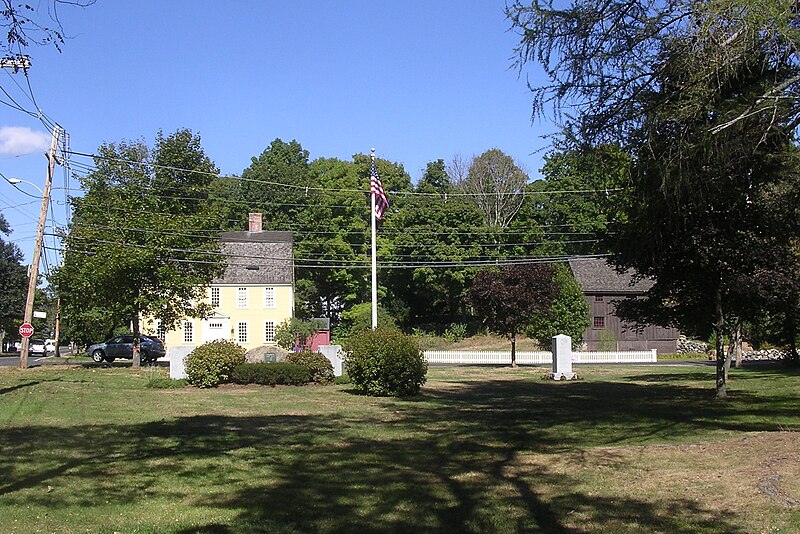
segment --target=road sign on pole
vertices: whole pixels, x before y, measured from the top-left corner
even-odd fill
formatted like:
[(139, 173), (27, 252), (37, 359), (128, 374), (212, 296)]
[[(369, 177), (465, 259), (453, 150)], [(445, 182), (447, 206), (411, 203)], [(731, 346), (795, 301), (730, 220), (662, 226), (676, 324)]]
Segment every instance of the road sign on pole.
[(28, 338), (32, 336), (34, 332), (34, 328), (31, 324), (26, 322), (20, 325), (19, 330), (19, 334), (24, 338)]

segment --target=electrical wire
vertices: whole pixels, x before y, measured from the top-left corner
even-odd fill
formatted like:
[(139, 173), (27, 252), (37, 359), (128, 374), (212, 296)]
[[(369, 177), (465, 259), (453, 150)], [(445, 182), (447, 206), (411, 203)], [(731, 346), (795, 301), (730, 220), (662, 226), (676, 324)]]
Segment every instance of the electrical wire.
[[(294, 190), (321, 192), (328, 194), (333, 193), (357, 193), (370, 194), (369, 188), (361, 189), (331, 188), (293, 184), (248, 178), (238, 175), (223, 175), (223, 174), (171, 166), (161, 165), (150, 162), (142, 162), (123, 158), (119, 158), (69, 150), (66, 154), (146, 167), (211, 176), (222, 179), (229, 179), (257, 183), (263, 185), (278, 186)], [(387, 191), (387, 195), (419, 196), (440, 198), (465, 197), (476, 197), (483, 196), (490, 197), (568, 194), (607, 193), (625, 190), (627, 188), (605, 188), (603, 189), (584, 189), (541, 191), (533, 192), (529, 191), (493, 192), (465, 192), (431, 193), (412, 191)]]

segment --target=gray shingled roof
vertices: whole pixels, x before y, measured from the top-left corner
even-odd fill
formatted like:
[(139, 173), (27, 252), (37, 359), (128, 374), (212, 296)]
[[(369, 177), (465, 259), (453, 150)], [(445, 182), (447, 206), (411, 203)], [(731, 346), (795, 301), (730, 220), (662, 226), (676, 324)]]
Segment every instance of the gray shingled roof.
[(228, 255), (228, 264), (222, 277), (214, 280), (213, 284), (254, 284), (259, 285), (282, 284), (293, 284), (292, 232), (267, 231), (255, 232), (240, 231), (221, 233), (222, 250)]
[(633, 284), (633, 277), (634, 271), (629, 271), (623, 275), (619, 273), (603, 259), (591, 258), (569, 260), (569, 265), (576, 279), (586, 294), (642, 294), (652, 287), (653, 281), (649, 279), (640, 280)]

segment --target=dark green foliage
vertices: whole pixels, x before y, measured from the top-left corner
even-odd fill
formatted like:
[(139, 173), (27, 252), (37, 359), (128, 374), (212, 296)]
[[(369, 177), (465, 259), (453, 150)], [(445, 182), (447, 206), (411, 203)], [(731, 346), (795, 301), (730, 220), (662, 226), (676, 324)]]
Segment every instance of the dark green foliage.
[[(355, 305), (342, 313), (341, 320), (334, 333), (337, 343), (343, 343), (351, 336), (372, 329), (371, 316), (371, 303), (368, 302)], [(377, 312), (378, 320), (379, 327), (395, 328), (397, 326), (393, 317), (379, 304)]]
[(235, 366), (232, 370), (229, 381), (238, 384), (283, 385), (304, 385), (312, 381), (310, 370), (302, 365), (287, 363), (246, 363)]
[(322, 384), (328, 384), (332, 382), (334, 378), (333, 368), (331, 362), (321, 353), (309, 351), (301, 351), (288, 354), (284, 363), (299, 365), (309, 370), (312, 381)]
[(185, 379), (173, 379), (166, 377), (151, 377), (146, 383), (144, 387), (154, 389), (177, 389), (185, 387), (190, 383)]
[(233, 368), (245, 362), (245, 349), (231, 341), (223, 340), (216, 340), (204, 344), (193, 350), (186, 359), (186, 371), (190, 384), (200, 387), (216, 387), (219, 383), (228, 381)]
[(71, 199), (74, 214), (64, 239), (65, 252), (63, 266), (58, 269), (53, 281), (58, 288), (62, 303), (63, 328), (67, 338), (91, 341), (107, 338), (116, 327), (133, 323), (137, 332), (139, 317), (152, 317), (161, 321), (162, 326), (169, 329), (184, 317), (202, 317), (210, 310), (204, 299), (207, 285), (224, 270), (224, 257), (219, 254), (220, 213), (210, 204), (209, 191), (217, 168), (202, 150), (199, 136), (183, 128), (168, 136), (158, 133), (154, 147), (150, 148), (142, 142), (122, 142), (99, 147), (94, 171), (81, 178), (83, 195)]
[[(7, 242), (0, 238), (0, 331), (15, 332), (22, 319), (28, 281), (26, 268), (23, 264), (24, 258), (22, 252), (14, 242)], [(0, 234), (10, 234), (11, 230), (2, 214), (0, 212)]]
[(533, 319), (526, 329), (526, 334), (537, 341), (542, 348), (547, 349), (551, 346), (553, 336), (560, 334), (571, 336), (574, 347), (582, 342), (583, 334), (589, 324), (589, 307), (582, 290), (571, 271), (566, 265), (557, 265), (555, 273), (555, 281), (558, 287), (558, 293), (552, 304), (548, 310), (535, 314)]
[(346, 359), (347, 373), (357, 390), (372, 396), (408, 396), (417, 394), (426, 380), (427, 366), (417, 341), (413, 336), (408, 336), (394, 329), (380, 328), (359, 333), (348, 339), (345, 348), (349, 353)]
[(333, 383), (337, 385), (345, 385), (350, 384), (352, 383), (352, 379), (346, 374), (344, 374), (334, 378), (334, 382)]

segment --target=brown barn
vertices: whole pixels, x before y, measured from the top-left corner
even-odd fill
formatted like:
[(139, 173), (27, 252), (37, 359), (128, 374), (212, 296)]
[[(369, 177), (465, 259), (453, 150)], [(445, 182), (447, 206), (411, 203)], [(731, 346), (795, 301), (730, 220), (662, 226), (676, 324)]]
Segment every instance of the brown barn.
[(626, 323), (616, 316), (615, 303), (623, 299), (643, 295), (654, 283), (650, 280), (641, 280), (634, 283), (632, 275), (619, 273), (603, 259), (575, 259), (568, 262), (577, 281), (582, 288), (590, 310), (590, 324), (582, 337), (589, 351), (606, 350), (645, 350), (654, 349), (663, 354), (676, 352), (679, 333), (677, 329), (650, 325), (637, 329), (634, 325)]

